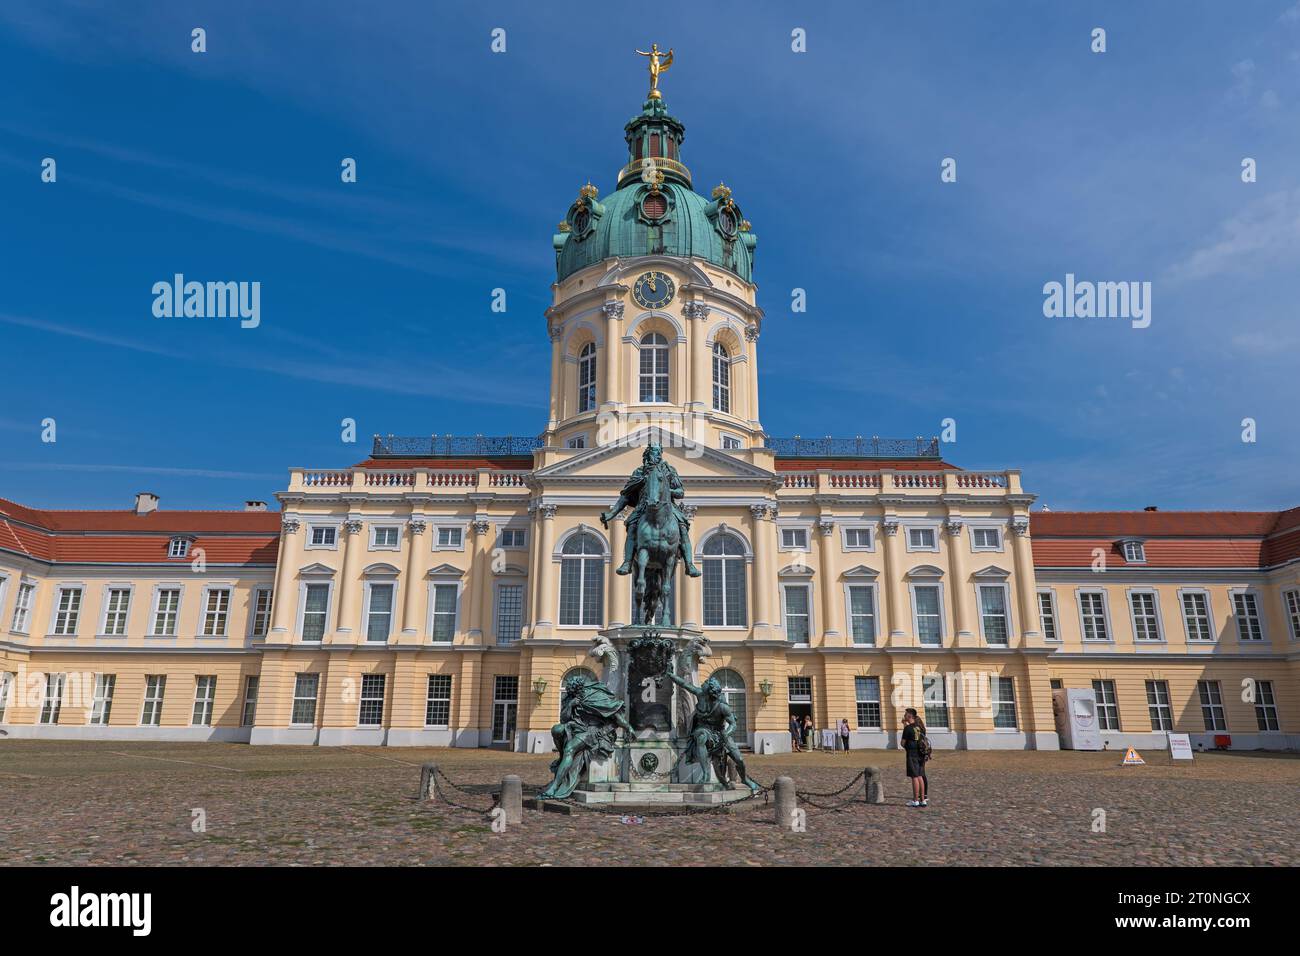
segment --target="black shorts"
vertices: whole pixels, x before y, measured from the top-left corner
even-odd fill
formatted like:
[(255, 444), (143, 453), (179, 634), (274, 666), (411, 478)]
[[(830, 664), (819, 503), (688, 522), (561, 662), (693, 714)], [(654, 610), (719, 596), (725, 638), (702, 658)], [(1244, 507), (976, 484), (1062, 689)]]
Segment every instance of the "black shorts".
[(918, 752), (909, 750), (906, 755), (906, 773), (909, 778), (921, 777), (925, 775), (924, 766), (924, 761)]

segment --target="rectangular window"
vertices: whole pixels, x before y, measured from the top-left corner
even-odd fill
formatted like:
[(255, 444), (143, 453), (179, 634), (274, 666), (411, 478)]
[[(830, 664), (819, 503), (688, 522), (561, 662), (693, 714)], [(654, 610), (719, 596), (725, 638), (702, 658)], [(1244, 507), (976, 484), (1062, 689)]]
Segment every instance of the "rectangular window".
[(495, 622), (496, 628), (496, 640), (499, 645), (510, 644), (519, 640), (523, 622), (523, 584), (501, 584), (497, 589)]
[(314, 673), (300, 673), (296, 675), (291, 717), (291, 724), (301, 726), (314, 726), (316, 718), (317, 703), (319, 686), (319, 675)]
[(246, 727), (254, 726), (256, 717), (256, 711), (260, 680), (259, 675), (248, 675), (246, 679), (244, 699), (241, 716), (241, 726)]
[(924, 718), (927, 728), (937, 728), (946, 729), (950, 726), (948, 703), (946, 697), (947, 685), (943, 674), (932, 673), (922, 676), (922, 683)]
[(1009, 631), (1007, 600), (1007, 588), (1003, 585), (980, 585), (979, 592), (982, 623), (986, 644), (1005, 647), (1008, 643)]
[(310, 546), (316, 548), (331, 548), (335, 547), (337, 538), (337, 529), (332, 526), (315, 525), (311, 527)]
[(1284, 608), (1289, 624), (1292, 641), (1300, 641), (1300, 590), (1293, 589), (1283, 592), (1283, 600)]
[(260, 588), (253, 592), (253, 606), (251, 626), (251, 636), (255, 638), (264, 637), (269, 633), (273, 602), (273, 593), (270, 589)]
[(225, 637), (227, 633), (231, 593), (229, 589), (213, 589), (206, 592), (206, 598), (202, 636), (209, 637)]
[(938, 551), (935, 529), (931, 528), (909, 528), (908, 533), (908, 551)]
[(1080, 608), (1083, 637), (1084, 641), (1096, 641), (1103, 642), (1109, 640), (1105, 609), (1105, 597), (1104, 592), (1081, 592), (1078, 596)]
[(809, 597), (810, 589), (805, 585), (788, 585), (784, 587), (785, 605), (785, 617), (787, 638), (791, 643), (804, 644), (809, 643), (810, 631)]
[(788, 686), (789, 702), (794, 703), (812, 703), (812, 677), (793, 676), (788, 678)]
[(853, 645), (874, 645), (876, 637), (875, 595), (873, 586), (863, 585), (854, 585), (849, 587), (850, 625)]
[(196, 677), (196, 689), (192, 717), (192, 726), (211, 726), (215, 696), (216, 676), (210, 675), (201, 675)]
[(397, 550), (399, 546), (399, 526), (374, 526), (372, 530), (372, 549)]
[(844, 545), (846, 550), (872, 550), (872, 529), (868, 527), (851, 528), (844, 529)]
[(1043, 590), (1038, 592), (1038, 600), (1041, 626), (1045, 641), (1056, 642), (1060, 640), (1057, 622), (1054, 593), (1049, 590)]
[(36, 585), (32, 583), (20, 583), (17, 590), (14, 612), (11, 627), (11, 632), (23, 634), (28, 632), (31, 611)]
[(1158, 642), (1162, 639), (1159, 627), (1155, 592), (1134, 592), (1129, 595), (1130, 605), (1133, 621), (1135, 641)]
[(741, 439), (731, 435), (722, 434), (720, 438), (720, 448), (723, 450), (738, 450), (742, 448), (743, 444)]
[(165, 588), (157, 590), (155, 598), (155, 605), (151, 636), (175, 636), (176, 632), (181, 595), (180, 588)]
[(1014, 685), (1013, 677), (992, 677), (991, 682), (991, 700), (994, 710), (993, 726), (997, 729), (1013, 729), (1017, 727), (1017, 722)]
[(171, 538), (169, 542), (168, 556), (172, 558), (181, 558), (188, 555), (190, 546), (190, 540), (182, 537)]
[(367, 674), (362, 676), (361, 693), (359, 707), (358, 726), (382, 726), (385, 693), (386, 675), (382, 674)]
[(1225, 711), (1223, 706), (1219, 682), (1203, 680), (1197, 682), (1198, 694), (1201, 706), (1205, 730), (1209, 732), (1227, 730)]
[(459, 527), (439, 527), (437, 531), (437, 544), (438, 548), (456, 549), (462, 547), (462, 529)]
[(1262, 626), (1255, 593), (1247, 592), (1238, 592), (1233, 594), (1234, 604), (1236, 612), (1239, 640), (1245, 642), (1261, 641), (1263, 637)]
[(390, 583), (371, 583), (369, 587), (369, 600), (366, 627), (366, 640), (373, 642), (386, 642), (390, 637), (395, 585)]
[(855, 680), (855, 692), (858, 729), (882, 729), (882, 714), (880, 696), (880, 682), (878, 677), (857, 676)]
[(783, 549), (790, 550), (808, 550), (807, 528), (781, 528), (781, 545)]
[(516, 729), (518, 698), (518, 677), (511, 675), (496, 675), (494, 679), (494, 691), (492, 737), (494, 743), (507, 743), (513, 741)]
[(115, 683), (115, 674), (96, 674), (94, 692), (89, 724), (103, 726), (109, 723)]
[(109, 588), (107, 596), (103, 634), (114, 636), (125, 636), (127, 632), (128, 617), (131, 592), (130, 588)]
[(432, 641), (451, 643), (456, 633), (458, 584), (435, 584), (433, 588), (432, 615)]
[(586, 448), (586, 435), (578, 435), (568, 438), (566, 441), (566, 447), (570, 449), (582, 449)]
[(305, 588), (304, 607), (302, 627), (302, 641), (307, 642), (321, 642), (325, 633), (329, 602), (330, 585), (325, 584), (308, 584)]
[(146, 675), (146, 683), (141, 720), (141, 724), (145, 726), (160, 726), (161, 711), (165, 694), (166, 675)]
[(1187, 639), (1190, 642), (1210, 642), (1214, 640), (1207, 593), (1198, 591), (1184, 591), (1181, 595), (1181, 599)]
[(1158, 680), (1147, 680), (1145, 684), (1150, 721), (1152, 731), (1161, 732), (1168, 732), (1173, 730), (1172, 711), (1167, 681)]
[(76, 633), (82, 597), (82, 587), (61, 587), (58, 592), (57, 608), (54, 622), (53, 635), (72, 635)]
[(66, 675), (61, 673), (46, 673), (45, 691), (39, 719), (39, 723), (49, 725), (58, 724)]
[(1113, 680), (1093, 680), (1092, 685), (1096, 701), (1099, 729), (1103, 730), (1116, 731), (1120, 729), (1115, 685)]
[(939, 646), (942, 642), (942, 626), (940, 606), (940, 589), (938, 585), (914, 585), (912, 588), (916, 634), (920, 644), (930, 646)]
[(972, 550), (979, 551), (996, 551), (1001, 549), (1001, 534), (998, 528), (972, 528)]
[(426, 726), (433, 727), (448, 727), (450, 722), (451, 685), (452, 681), (451, 675), (431, 674), (428, 679), (426, 706)]
[(1123, 554), (1124, 558), (1127, 563), (1145, 563), (1145, 559), (1144, 543), (1136, 541), (1125, 541), (1123, 544)]
[(1261, 732), (1279, 731), (1280, 727), (1275, 697), (1271, 681), (1257, 681), (1255, 685), (1256, 695), (1255, 709), (1258, 727)]
[(526, 529), (520, 528), (503, 528), (500, 532), (500, 546), (505, 549), (522, 549), (526, 547)]

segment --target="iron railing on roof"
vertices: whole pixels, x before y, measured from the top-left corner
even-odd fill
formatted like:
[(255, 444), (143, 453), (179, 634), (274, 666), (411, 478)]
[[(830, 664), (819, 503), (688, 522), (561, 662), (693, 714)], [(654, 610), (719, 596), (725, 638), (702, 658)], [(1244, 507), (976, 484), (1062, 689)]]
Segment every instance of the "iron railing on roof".
[(372, 457), (458, 457), (531, 456), (532, 452), (543, 445), (541, 437), (493, 436), (476, 435), (472, 436), (441, 435), (421, 436), (390, 436), (375, 435), (373, 439)]
[(792, 458), (833, 458), (838, 457), (896, 459), (940, 459), (939, 437), (906, 439), (882, 438), (878, 436), (846, 438), (804, 438), (800, 436), (785, 439), (765, 435), (764, 444), (779, 457)]

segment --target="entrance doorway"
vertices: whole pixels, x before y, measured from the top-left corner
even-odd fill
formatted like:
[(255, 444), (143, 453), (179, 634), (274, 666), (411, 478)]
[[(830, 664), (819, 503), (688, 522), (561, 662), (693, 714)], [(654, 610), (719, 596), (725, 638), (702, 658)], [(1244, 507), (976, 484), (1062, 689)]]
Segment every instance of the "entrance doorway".
[[(801, 732), (805, 716), (812, 718), (812, 677), (788, 677), (789, 716), (798, 719)], [(816, 732), (815, 727), (807, 736), (807, 745), (811, 748), (815, 742), (814, 738)]]
[(494, 691), (492, 733), (492, 743), (497, 746), (513, 744), (517, 721), (518, 693), (518, 676), (497, 675), (494, 679)]

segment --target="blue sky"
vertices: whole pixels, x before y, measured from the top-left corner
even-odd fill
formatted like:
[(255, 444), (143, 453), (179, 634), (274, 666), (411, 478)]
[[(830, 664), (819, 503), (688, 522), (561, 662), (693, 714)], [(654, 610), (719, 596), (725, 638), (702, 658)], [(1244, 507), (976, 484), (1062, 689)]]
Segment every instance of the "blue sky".
[[(688, 127), (683, 154), (702, 192), (725, 180), (755, 226), (760, 305), (767, 311), (761, 347), (762, 421), (772, 435), (935, 435), (953, 417), (958, 439), (945, 456), (966, 468), (1022, 468), (1025, 486), (1051, 508), (1280, 508), (1300, 504), (1296, 483), (1300, 269), (1300, 3), (1286, 2), (1008, 3), (658, 3), (653, 6), (598, 3), (72, 2), (8, 0), (0, 8), (0, 334), (0, 495), (42, 507), (124, 508), (138, 489), (160, 492), (164, 507), (233, 507), (284, 488), (289, 466), (336, 467), (365, 458), (371, 433), (535, 434), (544, 426), (549, 355), (543, 315), (554, 276), (550, 234), (585, 180), (608, 192), (625, 154), (621, 128), (645, 96), (644, 62), (631, 51), (654, 40), (677, 51), (662, 84), (669, 107)], [(261, 324), (153, 317), (151, 285), (178, 272), (195, 279), (261, 281)], [(1069, 273), (1086, 280), (1152, 282), (1152, 324), (1044, 318), (1042, 286)], [(357, 158), (359, 182), (339, 182), (343, 156)], [(341, 444), (339, 421), (358, 421), (358, 445)], [(1240, 182), (1242, 157), (1258, 161), (1258, 183)], [(193, 27), (207, 29), (208, 53), (189, 51)], [(940, 183), (942, 158), (957, 159), (958, 182)], [(57, 159), (58, 183), (40, 182), (40, 161)], [(1107, 53), (1090, 52), (1090, 30), (1107, 29)], [(791, 289), (807, 289), (808, 312), (791, 313)], [(507, 289), (508, 312), (490, 311), (492, 288)], [(806, 29), (808, 53), (790, 52), (793, 28)], [(493, 28), (506, 29), (507, 53), (490, 52)], [(1240, 441), (1244, 417), (1257, 420), (1258, 442)], [(42, 443), (40, 422), (56, 419), (58, 442)]]

